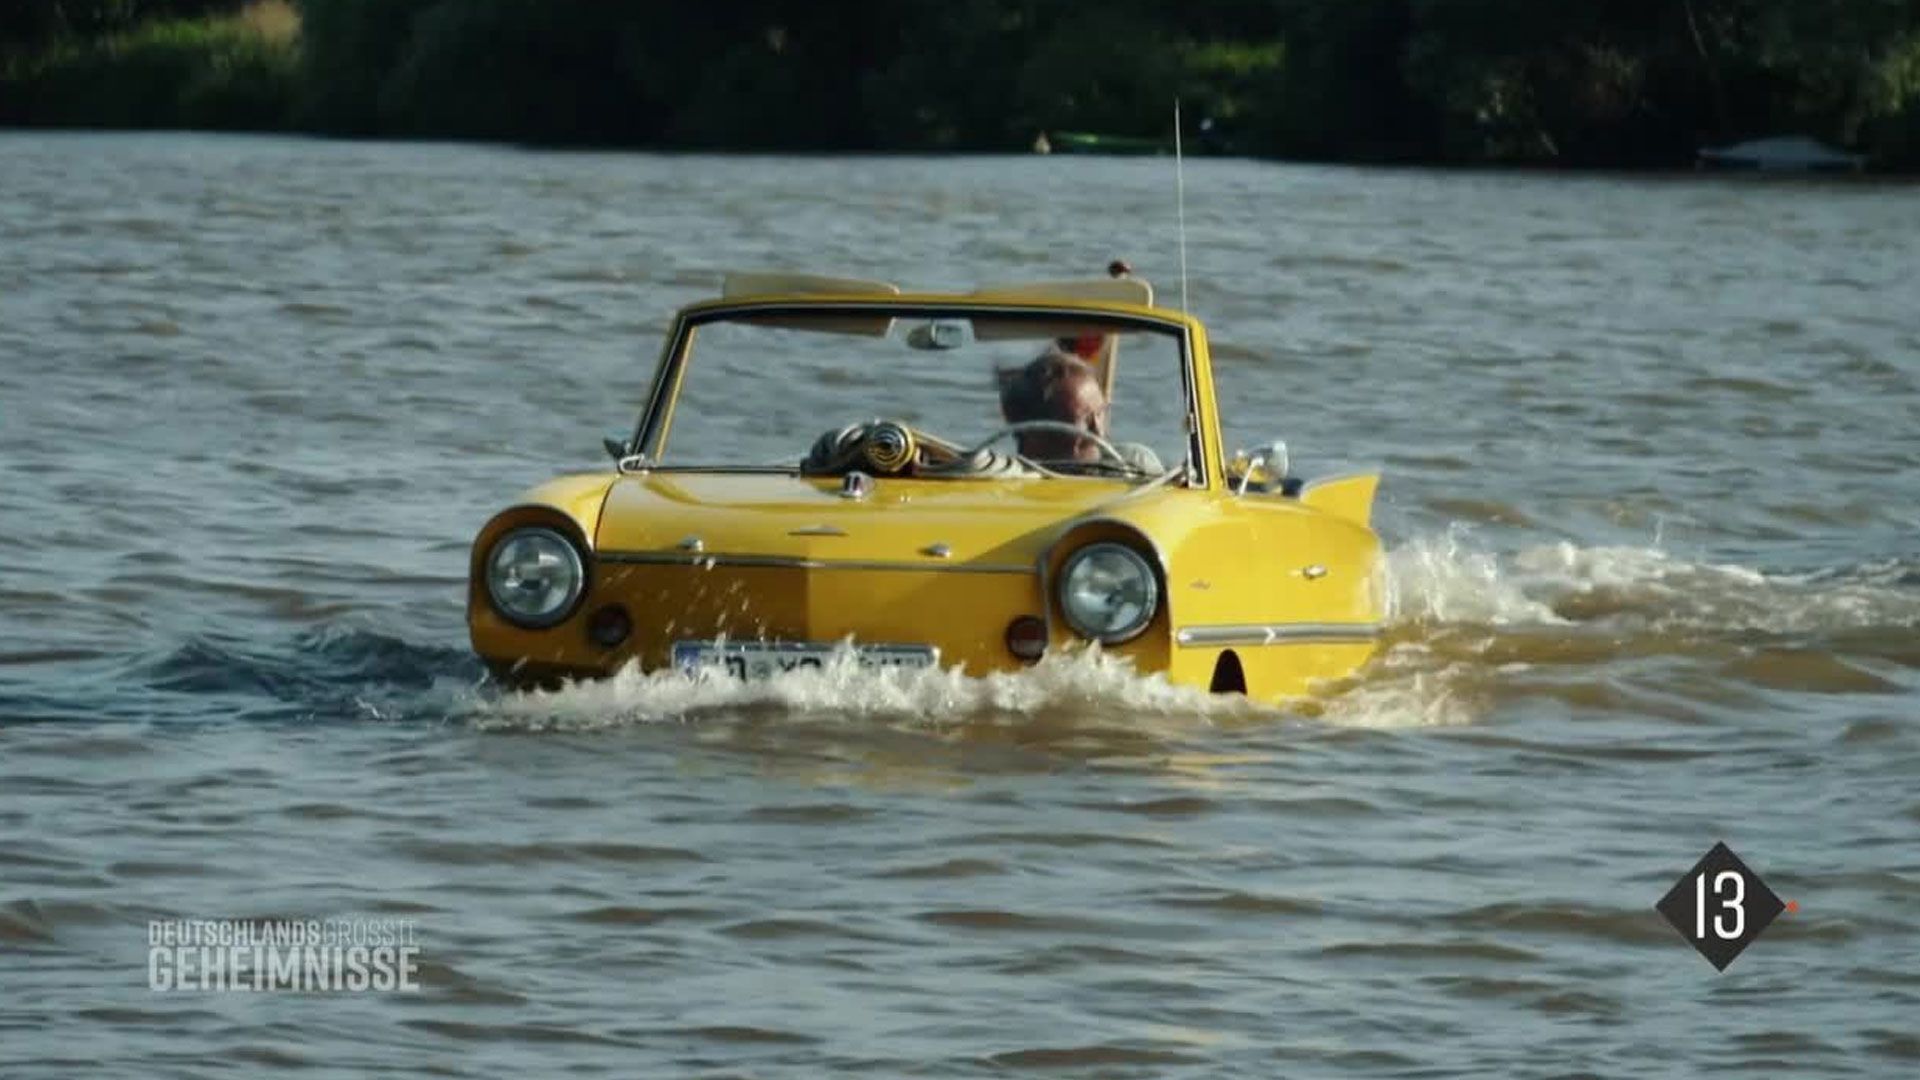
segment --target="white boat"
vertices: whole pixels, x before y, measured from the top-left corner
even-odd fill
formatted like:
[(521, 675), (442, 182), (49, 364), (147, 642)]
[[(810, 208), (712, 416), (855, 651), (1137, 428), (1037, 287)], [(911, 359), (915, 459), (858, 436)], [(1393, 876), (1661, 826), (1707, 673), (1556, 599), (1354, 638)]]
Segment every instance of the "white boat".
[(1799, 172), (1820, 171), (1858, 171), (1865, 166), (1866, 157), (1840, 151), (1810, 136), (1792, 135), (1757, 139), (1722, 147), (1699, 149), (1698, 154), (1701, 165), (1725, 168)]

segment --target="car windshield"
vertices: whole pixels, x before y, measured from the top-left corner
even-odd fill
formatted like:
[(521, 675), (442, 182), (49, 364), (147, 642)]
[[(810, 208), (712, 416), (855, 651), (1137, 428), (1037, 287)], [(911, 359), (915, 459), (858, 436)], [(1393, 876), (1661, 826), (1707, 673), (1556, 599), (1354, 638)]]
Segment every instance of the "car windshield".
[[(855, 426), (891, 420), (911, 430), (921, 445), (975, 450), (1015, 419), (1030, 422), (990, 444), (998, 454), (1060, 475), (1156, 477), (1184, 466), (1190, 455), (1187, 386), (1180, 333), (1138, 322), (1053, 312), (1013, 315), (931, 310), (923, 313), (818, 310), (757, 315), (736, 314), (696, 324), (681, 369), (680, 388), (664, 430), (656, 419), (651, 459), (660, 467), (805, 467), (819, 464), (822, 445)], [(1081, 437), (1063, 424), (1103, 431), (1106, 447)], [(921, 469), (918, 475), (962, 475)]]

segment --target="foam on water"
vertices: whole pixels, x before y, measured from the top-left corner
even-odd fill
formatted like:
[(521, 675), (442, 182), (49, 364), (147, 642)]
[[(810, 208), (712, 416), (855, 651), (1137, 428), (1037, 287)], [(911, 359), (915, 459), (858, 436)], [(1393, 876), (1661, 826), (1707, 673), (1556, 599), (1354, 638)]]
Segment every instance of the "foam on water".
[(1162, 675), (1137, 673), (1124, 660), (1093, 650), (1051, 657), (1027, 671), (968, 678), (957, 671), (863, 671), (844, 653), (823, 669), (793, 672), (760, 683), (628, 669), (609, 679), (568, 685), (558, 690), (508, 694), (478, 703), (474, 722), (488, 728), (579, 730), (664, 721), (695, 721), (724, 714), (775, 712), (792, 721), (896, 723), (936, 729), (985, 722), (1009, 724), (1065, 715), (1088, 722), (1215, 722), (1223, 717), (1304, 716), (1332, 725), (1391, 729), (1469, 723), (1484, 717), (1493, 684), (1529, 669), (1530, 654), (1565, 662), (1567, 637), (1605, 636), (1594, 648), (1660, 653), (1696, 640), (1920, 626), (1920, 591), (1903, 584), (1911, 572), (1880, 565), (1855, 574), (1771, 575), (1748, 567), (1692, 562), (1653, 548), (1546, 545), (1503, 554), (1475, 547), (1465, 530), (1455, 529), (1394, 547), (1387, 558), (1390, 610), (1387, 645), (1365, 671), (1276, 708), (1169, 684)]
[(1397, 626), (1476, 625), (1493, 628), (1566, 626), (1610, 622), (1620, 630), (1683, 631), (1706, 635), (1801, 634), (1920, 626), (1920, 579), (1912, 566), (1899, 560), (1815, 573), (1770, 573), (1740, 565), (1690, 561), (1655, 547), (1583, 547), (1567, 542), (1525, 548), (1506, 556), (1472, 546), (1466, 529), (1455, 528), (1439, 535), (1419, 538), (1393, 549), (1387, 557), (1391, 619)]
[[(1310, 168), (1219, 159), (1200, 162), (1194, 302), (1217, 339), (1250, 347), (1214, 364), (1229, 446), (1286, 436), (1307, 468), (1382, 461), (1395, 609), (1379, 656), (1361, 675), (1279, 710), (1207, 698), (1087, 655), (1003, 679), (832, 674), (749, 688), (634, 675), (542, 696), (506, 692), (471, 655), (461, 614), (472, 532), (522, 487), (601, 461), (595, 434), (628, 420), (672, 308), (710, 293), (720, 271), (807, 257), (847, 274), (943, 287), (1084, 274), (1166, 202), (1162, 166), (1120, 159), (683, 157), (200, 136), (0, 133), (9, 197), (0, 201), (0, 523), (10, 526), (0, 588), (0, 916), (5, 1073), (135, 1077), (206, 1058), (424, 1070), (795, 1076), (1038, 1069), (1204, 1075), (1709, 1071), (1739, 1060), (1775, 1076), (1913, 1073), (1915, 895), (1902, 861), (1920, 817), (1920, 662), (1915, 330), (1908, 312), (1920, 188)], [(419, 920), (425, 997), (157, 998), (139, 986), (138, 924), (151, 918), (355, 916)], [(1661, 887), (1719, 837), (1805, 906), (1717, 981), (1646, 908)], [(742, 384), (728, 411), (744, 427), (815, 426), (777, 378)], [(920, 418), (934, 430), (971, 431), (987, 419), (957, 400)]]
[[(464, 647), (418, 645), (369, 629), (340, 625), (305, 631), (276, 646), (196, 638), (138, 666), (145, 690), (188, 699), (230, 695), (251, 718), (348, 716), (387, 721), (450, 719), (487, 728), (581, 730), (661, 722), (697, 722), (733, 716), (776, 716), (784, 723), (860, 723), (938, 731), (983, 727), (1089, 731), (1116, 725), (1169, 734), (1230, 720), (1262, 723), (1290, 716), (1343, 727), (1398, 728), (1474, 723), (1532, 670), (1551, 667), (1557, 679), (1603, 678), (1609, 660), (1656, 657), (1687, 665), (1738, 663), (1744, 650), (1784, 648), (1819, 659), (1868, 657), (1912, 667), (1920, 656), (1920, 569), (1909, 559), (1801, 573), (1772, 573), (1734, 564), (1697, 562), (1651, 547), (1585, 547), (1560, 542), (1501, 553), (1478, 544), (1469, 528), (1457, 527), (1396, 545), (1386, 559), (1390, 615), (1383, 649), (1363, 671), (1302, 699), (1273, 706), (1177, 686), (1096, 649), (1054, 656), (1026, 671), (971, 678), (954, 671), (866, 671), (843, 654), (823, 669), (798, 671), (759, 683), (633, 670), (551, 691), (504, 692), (489, 685)], [(21, 715), (101, 715), (115, 703), (42, 701), (16, 701)], [(143, 697), (125, 708), (156, 715), (155, 701)]]
[(1163, 675), (1137, 673), (1125, 659), (1091, 649), (1050, 656), (1026, 671), (969, 677), (956, 670), (862, 669), (844, 647), (823, 668), (792, 671), (763, 681), (743, 682), (706, 673), (644, 672), (630, 666), (608, 679), (568, 684), (558, 690), (511, 693), (481, 705), (474, 722), (483, 727), (578, 730), (652, 722), (692, 722), (722, 714), (775, 712), (790, 720), (818, 722), (873, 721), (939, 728), (979, 722), (1018, 723), (1031, 717), (1065, 715), (1096, 721), (1120, 715), (1141, 719), (1209, 721), (1258, 709), (1251, 703), (1169, 683)]

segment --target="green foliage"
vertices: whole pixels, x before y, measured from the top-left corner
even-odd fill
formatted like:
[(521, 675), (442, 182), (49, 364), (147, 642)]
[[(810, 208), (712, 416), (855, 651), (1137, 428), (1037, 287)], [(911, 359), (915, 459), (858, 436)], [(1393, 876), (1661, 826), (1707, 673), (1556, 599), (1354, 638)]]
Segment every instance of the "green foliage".
[(433, 5), (433, 0), (300, 0), (302, 55), (302, 79), (296, 111), (302, 126), (333, 134), (372, 135), (385, 131), (381, 109), (383, 87), (410, 45), (415, 18)]
[(536, 134), (551, 141), (574, 142), (615, 135), (613, 121), (633, 94), (624, 72), (617, 40), (588, 22), (556, 18), (555, 6), (543, 0), (503, 0), (479, 4), (454, 1), (427, 8), (414, 19), (408, 43), (382, 85), (378, 108), (386, 129), (401, 134), (506, 139)]
[(298, 68), (298, 50), (293, 40), (270, 40), (245, 24), (233, 19), (152, 22), (87, 42), (66, 40), (28, 61), (11, 66), (4, 80), (8, 97), (21, 102), (24, 115), (7, 119), (35, 124), (132, 128), (161, 127), (273, 130), (289, 124)]
[(1025, 146), (1036, 132), (1015, 115), (1014, 58), (1022, 55), (1037, 32), (1032, 7), (998, 0), (901, 0), (899, 26), (869, 66), (860, 89), (861, 103), (875, 145), (919, 150), (1002, 149)]
[(1075, 129), (1134, 136), (1157, 135), (1166, 131), (1180, 75), (1176, 54), (1166, 47), (1162, 28), (1138, 14), (1090, 8), (1056, 22), (1033, 42), (1014, 78), (1013, 113), (1022, 126), (1035, 130)]
[(0, 54), (39, 51), (62, 41), (86, 41), (130, 31), (143, 23), (168, 20), (186, 20), (228, 14), (242, 6), (245, 0), (6, 0), (0, 7)]
[(1384, 160), (1428, 158), (1436, 153), (1431, 110), (1412, 93), (1405, 68), (1413, 17), (1409, 0), (1282, 0), (1281, 35), (1289, 44), (1288, 61), (1277, 84), (1270, 88), (1266, 112), (1272, 118), (1263, 143), (1269, 151), (1305, 157)]
[(1920, 30), (1911, 30), (1885, 43), (1876, 55), (1861, 91), (1863, 105), (1859, 131), (1859, 143), (1875, 148), (1884, 166), (1908, 169), (1920, 169)]
[(694, 3), (533, 0), (298, 0), (299, 41), (264, 32), (242, 0), (13, 0), (0, 7), (0, 122), (284, 127), (343, 134), (481, 138), (556, 143), (768, 149), (1021, 150), (1044, 130), (1162, 137), (1174, 96), (1180, 97), (1198, 148), (1333, 159), (1680, 165), (1704, 143), (1801, 132), (1867, 151), (1887, 166), (1920, 167), (1920, 0), (1211, 0), (1111, 0), (1095, 7), (1058, 0), (704, 0)]
[[(829, 7), (789, 12), (771, 11), (739, 32), (707, 41), (712, 52), (678, 76), (679, 90), (662, 95), (662, 102), (672, 102), (668, 136), (675, 144), (707, 148), (774, 149), (857, 149), (872, 146), (862, 100), (862, 77), (871, 40), (891, 23), (883, 5), (875, 4), (871, 22), (860, 19), (859, 4), (849, 4), (838, 12)], [(650, 51), (672, 43), (649, 41)]]

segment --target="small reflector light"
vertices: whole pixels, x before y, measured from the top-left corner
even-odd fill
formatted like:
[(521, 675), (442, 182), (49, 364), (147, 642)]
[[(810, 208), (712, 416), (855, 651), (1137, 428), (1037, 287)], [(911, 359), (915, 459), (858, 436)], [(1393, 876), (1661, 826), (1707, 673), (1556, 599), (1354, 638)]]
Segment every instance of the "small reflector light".
[(1033, 616), (1022, 616), (1013, 620), (1007, 627), (1005, 638), (1007, 647), (1012, 654), (1023, 661), (1032, 662), (1038, 660), (1044, 653), (1048, 644), (1047, 624), (1041, 619)]
[(625, 609), (618, 605), (609, 605), (594, 612), (588, 624), (588, 634), (591, 641), (602, 648), (612, 648), (622, 643), (632, 631), (632, 621)]

